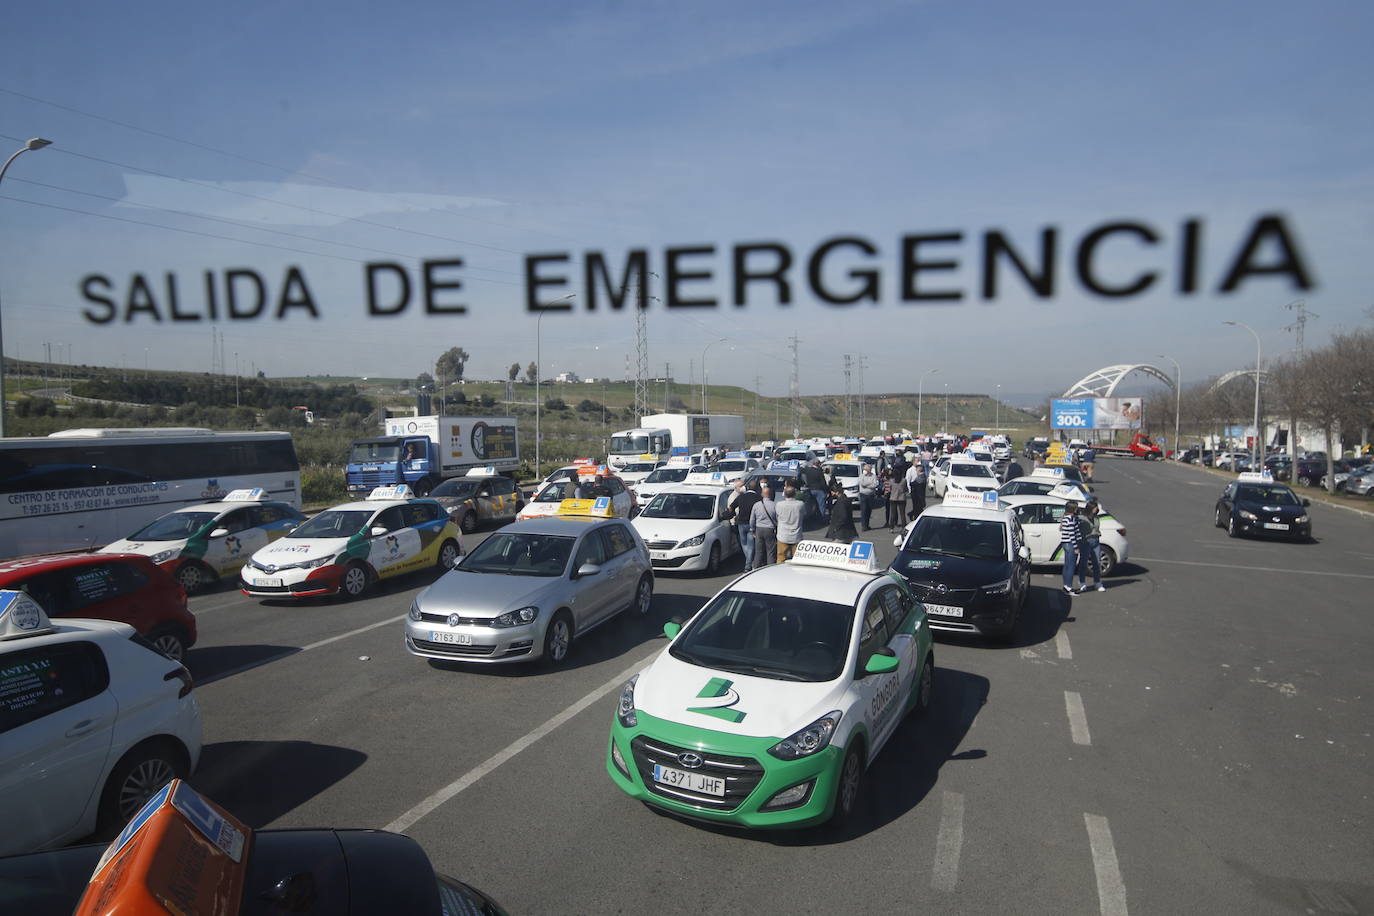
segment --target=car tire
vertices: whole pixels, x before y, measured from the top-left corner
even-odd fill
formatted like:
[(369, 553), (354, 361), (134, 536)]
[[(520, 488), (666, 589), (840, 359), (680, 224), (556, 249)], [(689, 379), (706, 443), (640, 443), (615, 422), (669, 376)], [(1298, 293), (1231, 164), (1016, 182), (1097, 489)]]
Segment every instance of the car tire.
[(550, 621), (545, 633), (543, 656), (545, 663), (552, 667), (559, 667), (566, 661), (570, 651), (573, 637), (572, 619), (566, 610), (558, 610)]
[(1240, 535), (1240, 530), (1236, 523), (1234, 513), (1227, 520), (1226, 529), (1228, 536), (1232, 538), (1238, 538)]
[(459, 528), (465, 534), (471, 535), (477, 530), (477, 519), (474, 512), (468, 510), (461, 518), (459, 522)]
[(185, 778), (189, 773), (189, 765), (184, 750), (171, 739), (163, 738), (146, 741), (129, 750), (113, 768), (101, 793), (97, 821), (97, 835), (101, 838), (114, 837), (149, 798), (173, 778)]
[(829, 826), (838, 828), (845, 826), (852, 821), (862, 794), (864, 769), (862, 755), (856, 741), (856, 746), (851, 747), (845, 756), (836, 780), (834, 804)]
[(641, 616), (647, 616), (651, 609), (652, 605), (653, 583), (650, 575), (643, 574), (636, 587), (635, 595), (630, 609), (631, 613)]
[(1297, 481), (1301, 486), (1310, 487), (1314, 484), (1312, 478), (1306, 475), (1298, 475)]
[(1219, 528), (1225, 527), (1225, 523), (1222, 510), (1220, 506), (1218, 506), (1215, 511), (1215, 516), (1214, 527)]
[(426, 477), (419, 480), (412, 486), (412, 491), (416, 497), (427, 497), (434, 487), (435, 483), (431, 478)]
[(1105, 578), (1112, 574), (1115, 570), (1118, 559), (1113, 549), (1105, 545), (1099, 545), (1099, 567), (1100, 575)]
[(928, 652), (925, 662), (917, 679), (915, 701), (908, 713), (909, 718), (922, 719), (927, 716), (932, 704), (934, 684), (934, 661), (933, 652)]
[(175, 572), (174, 577), (177, 583), (188, 596), (195, 594), (208, 587), (216, 578), (214, 574), (205, 564), (195, 560), (188, 560), (180, 565)]
[(450, 539), (444, 542), (439, 549), (437, 566), (442, 571), (447, 571), (453, 568), (454, 563), (461, 554), (459, 546), (454, 540)]
[(163, 626), (155, 629), (148, 634), (147, 639), (155, 649), (172, 661), (184, 662), (187, 649), (186, 634), (182, 628), (174, 626)]
[(346, 567), (340, 583), (340, 590), (347, 599), (356, 599), (361, 597), (368, 588), (370, 577), (366, 567), (361, 563), (353, 562)]
[(720, 570), (720, 547), (719, 543), (713, 543), (709, 552), (708, 559), (703, 574), (707, 577), (714, 577), (718, 575)]

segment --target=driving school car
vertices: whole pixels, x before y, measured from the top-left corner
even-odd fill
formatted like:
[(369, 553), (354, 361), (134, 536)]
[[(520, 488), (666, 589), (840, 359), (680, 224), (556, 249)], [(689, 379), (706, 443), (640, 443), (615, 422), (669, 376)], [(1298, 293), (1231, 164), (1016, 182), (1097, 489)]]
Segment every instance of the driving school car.
[(189, 595), (220, 578), (236, 574), (255, 551), (284, 536), (304, 520), (304, 514), (287, 503), (268, 500), (264, 488), (234, 489), (220, 501), (189, 506), (160, 517), (129, 536), (109, 544), (97, 552), (105, 554), (133, 553), (142, 555), (169, 572)]
[(670, 813), (693, 819), (752, 828), (796, 828), (851, 816), (857, 805), (865, 770), (907, 714), (925, 712), (931, 701), (934, 663), (930, 630), (923, 610), (900, 577), (881, 572), (871, 543), (800, 542), (793, 560), (748, 572), (716, 595), (682, 628), (672, 621), (663, 628), (672, 643), (646, 668), (624, 685), (611, 727), (605, 767), (611, 779), (625, 794)]
[(281, 539), (255, 553), (241, 571), (241, 590), (247, 595), (268, 598), (299, 598), (341, 593), (350, 598), (361, 596), (373, 582), (432, 566), (447, 570), (461, 553), (461, 535), (443, 508), (434, 499), (414, 499), (408, 485), (375, 488), (365, 501), (342, 504), (318, 514)]

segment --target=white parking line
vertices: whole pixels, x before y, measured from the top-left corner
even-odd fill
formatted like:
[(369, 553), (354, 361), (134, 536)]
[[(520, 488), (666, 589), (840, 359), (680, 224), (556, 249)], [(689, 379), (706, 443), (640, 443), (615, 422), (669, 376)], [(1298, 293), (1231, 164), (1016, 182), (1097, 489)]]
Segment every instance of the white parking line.
[(1079, 745), (1090, 746), (1091, 742), (1081, 695), (1077, 692), (1065, 691), (1066, 709), (1071, 729), (1072, 742)]
[(421, 819), (562, 725), (603, 697), (620, 687), (662, 650), (660, 646), (609, 681), (596, 689), (451, 783), (438, 790), (384, 828), (388, 832), (403, 833)]
[(960, 793), (945, 791), (943, 795), (940, 824), (936, 842), (936, 854), (932, 874), (932, 887), (938, 891), (953, 892), (957, 884), (963, 833), (964, 796)]
[(204, 614), (239, 605), (248, 605), (252, 603), (246, 597), (241, 599), (228, 601), (224, 603), (202, 608), (192, 607), (189, 608), (194, 615), (198, 617)]
[(1072, 652), (1068, 636), (1066, 630), (1060, 629), (1056, 635), (1056, 647), (1059, 658), (1063, 660), (1068, 660), (1072, 659)]
[(228, 670), (216, 673), (208, 677), (196, 681), (196, 687), (202, 687), (287, 657), (318, 648), (386, 625), (393, 624), (405, 619), (406, 613), (386, 619), (294, 649), (290, 649)]
[(1126, 893), (1117, 858), (1108, 821), (1104, 816), (1085, 813), (1084, 818), (1089, 838), (1099, 898), (1101, 916), (1128, 916)]
[(1151, 563), (1168, 563), (1193, 566), (1263, 572), (1270, 572), (1311, 575), (1328, 577), (1353, 578), (1357, 579), (1374, 580), (1374, 575), (1287, 568), (1267, 567), (1188, 561), (1160, 558), (1132, 556), (1130, 560)]

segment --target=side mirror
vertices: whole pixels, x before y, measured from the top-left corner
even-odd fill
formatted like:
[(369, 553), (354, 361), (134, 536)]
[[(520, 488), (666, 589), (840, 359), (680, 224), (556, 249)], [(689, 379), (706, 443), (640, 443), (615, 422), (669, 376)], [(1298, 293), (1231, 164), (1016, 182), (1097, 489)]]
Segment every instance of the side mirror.
[(212, 530), (209, 536), (212, 538), (217, 538), (225, 536), (230, 533), (227, 527), (220, 526)]
[(864, 667), (864, 673), (870, 675), (884, 674), (896, 671), (900, 663), (894, 651), (885, 647), (876, 651), (868, 660)]
[(1301, 503), (1304, 507), (1312, 505), (1310, 499), (1306, 498), (1302, 498)]
[(600, 565), (591, 562), (582, 564), (577, 570), (574, 578), (579, 578), (596, 575), (600, 573), (601, 569)]
[(379, 537), (388, 533), (389, 529), (383, 526), (372, 526), (370, 530), (370, 537)]
[(898, 537), (894, 538), (893, 545), (900, 550), (903, 545), (904, 536), (900, 535)]
[(1025, 560), (1029, 560), (1031, 557), (1031, 553), (1027, 546), (1023, 545), (1018, 548), (1017, 554), (1020, 559)]
[(671, 640), (675, 638), (682, 629), (682, 624), (674, 620), (665, 623), (663, 627), (663, 632), (666, 637)]

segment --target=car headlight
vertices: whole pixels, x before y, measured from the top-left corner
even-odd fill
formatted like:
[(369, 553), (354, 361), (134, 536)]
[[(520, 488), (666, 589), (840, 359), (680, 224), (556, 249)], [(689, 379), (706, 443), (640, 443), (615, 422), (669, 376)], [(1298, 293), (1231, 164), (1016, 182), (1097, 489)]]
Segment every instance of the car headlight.
[(686, 540), (677, 545), (682, 548), (700, 547), (704, 542), (706, 535), (702, 534)]
[(413, 600), (410, 606), (408, 614), (410, 620), (418, 622), (422, 620), (421, 612), (418, 604), (418, 600)]
[(782, 760), (794, 760), (809, 756), (826, 748), (837, 727), (842, 715), (842, 711), (834, 710), (768, 749), (768, 753)]
[(1006, 594), (1010, 591), (1011, 585), (1011, 578), (999, 582), (981, 587), (985, 593), (989, 595), (1001, 595)]
[(1238, 511), (1238, 515), (1243, 519), (1250, 521), (1257, 521), (1257, 516), (1253, 513), (1243, 509)]
[(637, 716), (635, 704), (635, 687), (639, 676), (637, 673), (627, 681), (622, 690), (618, 703), (617, 715), (620, 723), (623, 727), (632, 728), (637, 725)]
[(330, 564), (335, 561), (335, 557), (327, 555), (316, 559), (304, 561), (296, 564), (299, 568), (306, 569), (310, 569), (322, 567)]
[(491, 620), (489, 625), (498, 628), (506, 628), (525, 625), (533, 622), (538, 617), (538, 608), (534, 606), (527, 606), (503, 614)]
[(160, 564), (168, 561), (174, 558), (181, 552), (181, 548), (174, 548), (159, 552), (151, 557), (151, 561), (155, 564)]
[(1308, 515), (1303, 515), (1295, 518), (1294, 521), (1297, 524), (1303, 524), (1309, 522), (1310, 520)]

